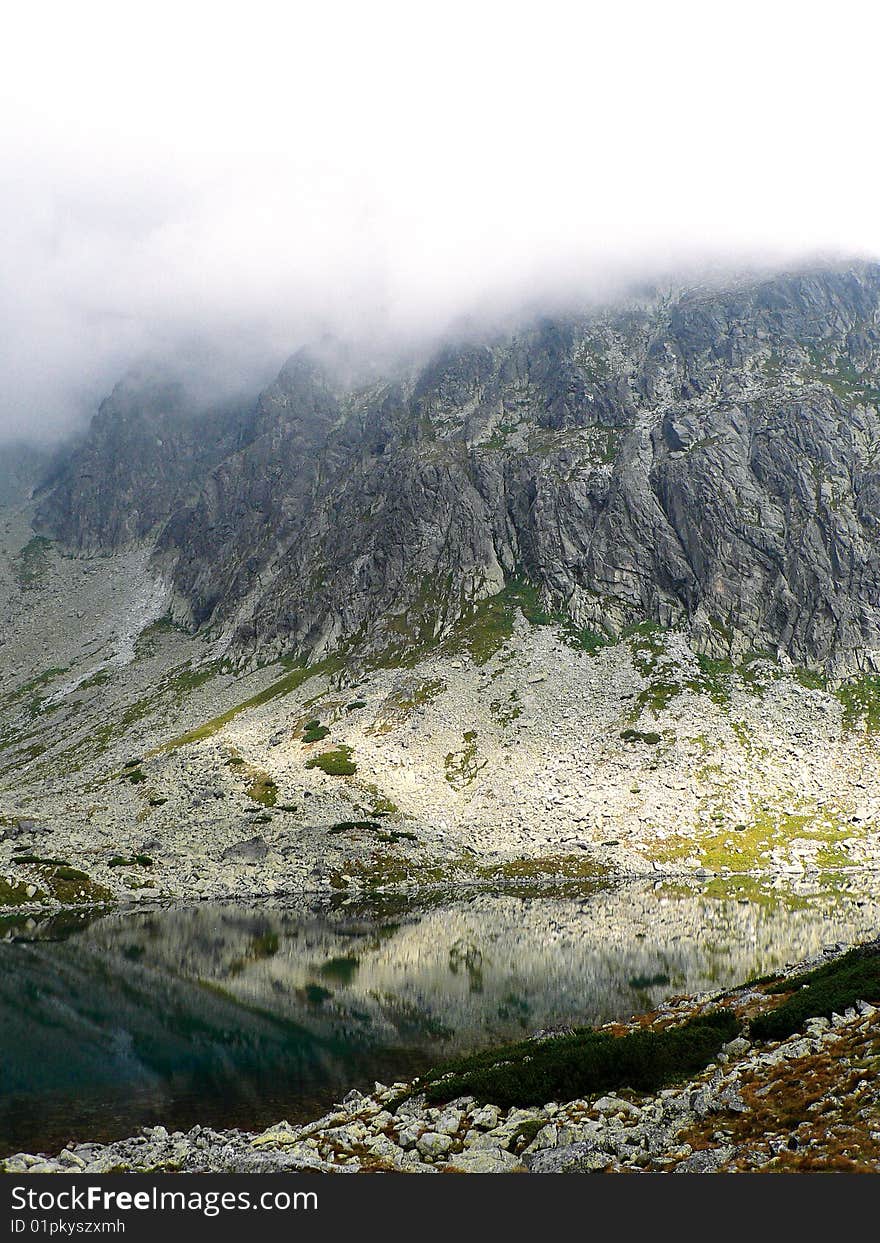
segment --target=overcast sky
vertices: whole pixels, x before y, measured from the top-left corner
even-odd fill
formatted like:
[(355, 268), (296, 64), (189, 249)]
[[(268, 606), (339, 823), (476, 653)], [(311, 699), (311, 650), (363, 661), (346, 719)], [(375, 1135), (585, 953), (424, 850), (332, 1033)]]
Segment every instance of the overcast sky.
[(268, 356), (283, 355), (316, 331), (389, 334), (427, 331), (476, 304), (514, 301), (528, 291), (574, 283), (588, 291), (614, 275), (691, 262), (787, 261), (815, 251), (880, 254), (877, 154), (877, 19), (864, 2), (812, 7), (803, 3), (556, 3), (389, 3), (183, 3), (31, 2), (5, 14), (0, 54), (0, 433), (56, 431), (83, 417), (122, 370), (144, 352), (167, 352), (197, 334), (221, 340), (229, 371), (247, 376)]

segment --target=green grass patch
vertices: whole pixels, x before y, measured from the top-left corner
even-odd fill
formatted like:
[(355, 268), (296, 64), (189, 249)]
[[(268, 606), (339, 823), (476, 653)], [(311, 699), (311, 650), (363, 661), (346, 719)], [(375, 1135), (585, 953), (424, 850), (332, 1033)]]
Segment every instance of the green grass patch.
[(691, 1019), (683, 1025), (661, 1031), (641, 1030), (619, 1037), (585, 1028), (569, 1035), (538, 1041), (530, 1040), (481, 1052), (428, 1072), (417, 1085), (432, 1103), (445, 1102), (466, 1094), (504, 1108), (537, 1105), (552, 1100), (570, 1100), (627, 1088), (640, 1092), (651, 1092), (701, 1071), (739, 1030), (738, 1020), (730, 1011), (721, 1010)]
[(220, 671), (219, 664), (215, 662), (195, 667), (188, 661), (184, 666), (167, 676), (160, 685), (159, 692), (170, 691), (182, 698), (196, 690), (218, 675)]
[(111, 891), (95, 882), (83, 871), (65, 864), (57, 866), (41, 866), (39, 870), (44, 886), (49, 895), (57, 901), (68, 905), (101, 904), (115, 903), (115, 898)]
[(313, 665), (298, 666), (259, 692), (199, 726), (166, 742), (159, 750), (168, 752), (192, 743), (197, 743), (215, 735), (239, 714), (250, 709), (260, 707), (278, 697), (290, 694), (311, 678), (322, 675), (326, 676), (338, 671), (344, 663), (341, 656), (331, 656)]
[(316, 768), (330, 776), (351, 776), (357, 771), (357, 764), (352, 758), (352, 747), (342, 745), (332, 751), (324, 752), (309, 759), (306, 764), (306, 768), (312, 769)]
[(263, 807), (270, 808), (276, 806), (278, 793), (275, 781), (266, 772), (259, 772), (254, 774), (251, 782), (246, 791), (249, 798)]
[(37, 902), (44, 898), (43, 892), (38, 889), (30, 898), (27, 893), (27, 883), (8, 880), (0, 876), (0, 906), (19, 906), (31, 902)]
[(547, 884), (563, 881), (605, 881), (609, 875), (608, 868), (587, 856), (578, 855), (546, 855), (527, 858), (510, 859), (500, 863), (490, 864), (477, 864), (473, 874), (479, 879), (497, 885), (513, 883), (519, 886), (526, 882), (535, 882), (538, 886), (538, 892), (545, 891)]
[(843, 720), (845, 728), (852, 730), (862, 723), (865, 730), (870, 733), (880, 731), (880, 674), (865, 674), (850, 680), (836, 689), (835, 693), (843, 708)]
[(756, 1017), (751, 1021), (751, 1033), (754, 1039), (781, 1040), (801, 1029), (805, 1022), (812, 1017), (829, 1017), (834, 1013), (842, 1013), (858, 1001), (880, 1002), (880, 943), (874, 942), (853, 949), (839, 959), (814, 970), (773, 985), (767, 990), (774, 993), (793, 992), (792, 996), (776, 1009)]

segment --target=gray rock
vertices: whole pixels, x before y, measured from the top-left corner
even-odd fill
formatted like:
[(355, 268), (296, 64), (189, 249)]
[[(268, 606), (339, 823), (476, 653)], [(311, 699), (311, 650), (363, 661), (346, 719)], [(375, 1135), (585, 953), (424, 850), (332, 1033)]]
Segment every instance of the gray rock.
[(469, 1149), (449, 1156), (446, 1161), (448, 1168), (457, 1172), (477, 1174), (494, 1173), (507, 1173), (525, 1168), (520, 1159), (513, 1154), (502, 1149), (488, 1148)]
[(674, 1173), (710, 1173), (715, 1172), (735, 1154), (735, 1148), (729, 1145), (718, 1148), (698, 1151), (678, 1163), (674, 1168)]
[(269, 847), (263, 838), (259, 835), (247, 840), (226, 848), (221, 855), (224, 860), (242, 862), (248, 864), (254, 864), (264, 862), (269, 852)]
[(449, 1135), (434, 1131), (425, 1131), (416, 1141), (416, 1146), (419, 1152), (423, 1157), (436, 1158), (444, 1156), (452, 1148), (453, 1140)]
[(593, 1142), (585, 1141), (566, 1146), (547, 1149), (525, 1157), (524, 1162), (532, 1174), (547, 1174), (581, 1172), (595, 1172), (605, 1169), (612, 1161), (612, 1155)]

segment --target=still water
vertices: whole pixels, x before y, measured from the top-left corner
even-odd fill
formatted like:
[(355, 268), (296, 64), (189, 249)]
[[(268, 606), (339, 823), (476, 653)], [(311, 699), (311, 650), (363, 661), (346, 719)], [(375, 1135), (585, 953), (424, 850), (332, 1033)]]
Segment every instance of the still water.
[(8, 920), (0, 929), (0, 1153), (58, 1149), (70, 1140), (115, 1139), (156, 1121), (179, 1130), (195, 1124), (254, 1127), (316, 1115), (351, 1088), (408, 1077), (447, 1056), (558, 1023), (591, 1024), (643, 1011), (678, 993), (719, 988), (770, 971), (831, 943), (873, 935), (880, 921), (880, 884), (875, 876), (823, 884), (819, 879), (773, 887), (714, 882), (708, 887), (639, 883), (535, 893), (461, 893), (419, 902), (315, 910), (291, 905), (207, 903), (32, 922)]

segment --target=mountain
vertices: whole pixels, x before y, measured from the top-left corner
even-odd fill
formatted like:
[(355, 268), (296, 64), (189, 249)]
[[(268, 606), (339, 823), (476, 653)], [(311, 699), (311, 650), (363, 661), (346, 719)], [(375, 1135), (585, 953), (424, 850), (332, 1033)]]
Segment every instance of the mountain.
[(525, 581), (536, 589), (546, 610), (605, 636), (643, 619), (688, 627), (699, 649), (719, 657), (766, 649), (840, 675), (870, 665), (880, 642), (880, 266), (856, 264), (670, 291), (601, 310), (534, 320), (512, 331), (448, 341), (430, 357), (377, 376), (358, 374), (325, 353), (300, 352), (247, 410), (187, 411), (174, 387), (130, 378), (103, 405), (84, 444), (62, 470), (39, 505), (37, 529), (76, 548), (115, 549), (148, 538), (156, 567), (173, 589), (175, 619), (223, 635), (238, 657), (282, 653), (312, 659), (341, 648), (376, 653), (441, 638), (508, 582)]
[(0, 903), (16, 908), (74, 901), (318, 893), (333, 901), (430, 884), (594, 886), (612, 873), (716, 876), (724, 894), (777, 902), (776, 879), (845, 885), (880, 862), (880, 544), (880, 266), (856, 264), (650, 292), (607, 306), (453, 334), (429, 355), (377, 362), (329, 340), (293, 356), (263, 393), (221, 402), (153, 366), (129, 374), (106, 400), (81, 441), (46, 461), (6, 467), (16, 481), (0, 516)]

